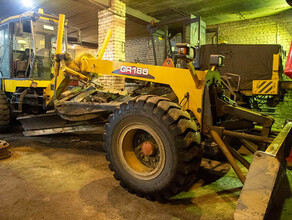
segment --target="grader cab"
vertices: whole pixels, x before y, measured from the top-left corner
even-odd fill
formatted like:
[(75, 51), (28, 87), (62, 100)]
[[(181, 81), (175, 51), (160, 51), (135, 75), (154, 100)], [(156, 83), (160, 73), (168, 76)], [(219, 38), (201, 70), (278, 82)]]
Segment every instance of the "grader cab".
[[(43, 94), (43, 89), (48, 86), (53, 76), (53, 69), (54, 63), (53, 56), (55, 53), (58, 25), (58, 18), (50, 15), (44, 14), (42, 9), (37, 12), (29, 12), (2, 20), (0, 26), (0, 87), (1, 91), (0, 98), (1, 101), (0, 130), (4, 130), (8, 125), (10, 116), (14, 117), (20, 114), (37, 114), (45, 112)], [(67, 37), (66, 28), (63, 32), (64, 39), (62, 45), (63, 49), (66, 50), (67, 44)], [(6, 98), (9, 103), (6, 103)], [(8, 110), (9, 106), (10, 114)]]

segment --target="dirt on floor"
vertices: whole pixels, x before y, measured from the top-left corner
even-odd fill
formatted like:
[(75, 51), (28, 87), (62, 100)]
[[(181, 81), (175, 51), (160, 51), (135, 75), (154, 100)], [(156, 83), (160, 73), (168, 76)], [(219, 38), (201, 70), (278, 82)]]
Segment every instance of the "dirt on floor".
[[(232, 169), (226, 162), (220, 162), (204, 159), (198, 175), (197, 183), (187, 192), (183, 192), (174, 197), (168, 202), (164, 204), (149, 201), (132, 194), (123, 189), (113, 177), (106, 160), (102, 148), (103, 141), (101, 135), (95, 134), (88, 135), (76, 134), (70, 134), (39, 137), (24, 137), (20, 131), (12, 134), (1, 134), (0, 138), (9, 142), (11, 147), (12, 157), (0, 161), (0, 219), (144, 219), (160, 219), (233, 219), (233, 214), (242, 186)], [(292, 200), (290, 196), (283, 205), (281, 215), (283, 219), (292, 217), (291, 208)], [(287, 188), (292, 186), (292, 172), (287, 169), (288, 179)]]

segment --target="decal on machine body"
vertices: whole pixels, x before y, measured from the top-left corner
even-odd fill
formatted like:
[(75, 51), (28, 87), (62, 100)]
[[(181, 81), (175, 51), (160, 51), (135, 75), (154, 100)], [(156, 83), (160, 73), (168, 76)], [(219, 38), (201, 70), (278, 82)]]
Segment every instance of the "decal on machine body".
[(138, 77), (148, 78), (150, 79), (154, 79), (156, 78), (149, 74), (149, 69), (147, 68), (143, 68), (132, 66), (121, 66), (120, 69), (118, 69), (112, 72), (113, 73), (117, 74), (133, 76)]

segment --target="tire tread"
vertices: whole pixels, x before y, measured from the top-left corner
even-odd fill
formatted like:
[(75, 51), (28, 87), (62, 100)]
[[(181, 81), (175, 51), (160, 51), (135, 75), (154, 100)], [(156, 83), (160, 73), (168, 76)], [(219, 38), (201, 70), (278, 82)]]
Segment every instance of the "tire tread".
[[(189, 112), (182, 111), (178, 105), (163, 97), (148, 95), (144, 95), (130, 100), (126, 103), (121, 104), (118, 108), (114, 110), (113, 114), (109, 116), (109, 123), (105, 126), (106, 130), (105, 141), (106, 158), (110, 164), (109, 166), (114, 173), (115, 178), (120, 181), (120, 185), (138, 196), (145, 197), (149, 200), (153, 200), (164, 201), (184, 190), (186, 190), (189, 184), (193, 182), (196, 176), (195, 174), (199, 168), (202, 154), (199, 143), (200, 139), (198, 136), (200, 136), (198, 126), (195, 121), (191, 121)], [(123, 114), (127, 114), (132, 108), (147, 113), (151, 112), (154, 118), (164, 124), (175, 140), (174, 146), (177, 150), (179, 159), (177, 168), (175, 171), (174, 178), (161, 191), (146, 194), (141, 191), (132, 189), (131, 185), (126, 183), (121, 177), (117, 169), (115, 169), (113, 158), (110, 156), (111, 152), (110, 148), (111, 138), (111, 134), (114, 128), (114, 121)]]

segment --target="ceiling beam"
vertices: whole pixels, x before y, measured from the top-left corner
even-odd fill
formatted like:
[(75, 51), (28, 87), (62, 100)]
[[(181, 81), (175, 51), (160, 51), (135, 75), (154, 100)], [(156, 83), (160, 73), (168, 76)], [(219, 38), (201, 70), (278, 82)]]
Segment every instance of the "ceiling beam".
[[(139, 20), (149, 23), (155, 22), (156, 23), (161, 21), (157, 19), (139, 11), (130, 7), (126, 5), (126, 16), (131, 16)], [(110, 7), (111, 3), (111, 0), (86, 0), (96, 5), (98, 5), (102, 7)], [(164, 34), (165, 33), (161, 30), (157, 30), (156, 33), (163, 36)]]
[(111, 0), (87, 0), (90, 2), (99, 4), (103, 6), (109, 7), (111, 2)]
[[(152, 21), (157, 22), (159, 22), (159, 20), (146, 14), (142, 13), (142, 12), (127, 6), (126, 4), (126, 14), (148, 23), (151, 23)], [(87, 0), (90, 2), (94, 4), (95, 2), (98, 5), (106, 7), (110, 7), (111, 3), (111, 0)]]
[(147, 22), (147, 23), (151, 23), (153, 20), (155, 23), (159, 22), (159, 20), (155, 18), (145, 14), (140, 11), (137, 10), (130, 7), (126, 6), (126, 14), (134, 17)]

